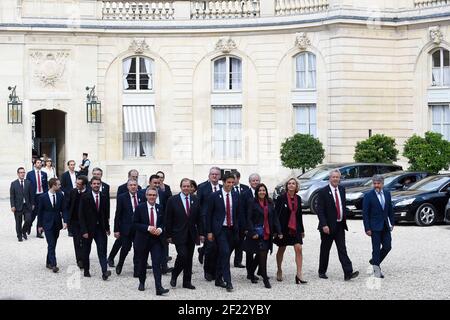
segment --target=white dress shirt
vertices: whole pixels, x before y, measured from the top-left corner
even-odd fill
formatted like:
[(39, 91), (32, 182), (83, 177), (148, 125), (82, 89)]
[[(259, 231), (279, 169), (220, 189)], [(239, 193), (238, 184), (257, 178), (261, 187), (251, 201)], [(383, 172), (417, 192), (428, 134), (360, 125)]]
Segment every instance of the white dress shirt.
[[(336, 192), (337, 192), (340, 208), (340, 219), (336, 220), (339, 222), (341, 222), (343, 218), (344, 211), (343, 208), (343, 204), (340, 195), (339, 188), (337, 187), (335, 187), (330, 184), (329, 185), (329, 186), (331, 190), (335, 204), (336, 202)], [(335, 191), (336, 190), (338, 191)]]
[(49, 168), (45, 167), (41, 169), (41, 170), (47, 174), (47, 179), (50, 180), (52, 178), (57, 178), (56, 173), (54, 168), (47, 169)]
[[(48, 194), (50, 200), (50, 204), (51, 203), (53, 207), (56, 207), (56, 193), (54, 193), (50, 190), (49, 189)], [(55, 204), (54, 202), (53, 195), (55, 195)]]
[[(42, 173), (40, 169), (38, 175), (38, 170), (36, 169), (34, 169), (35, 174), (36, 178), (36, 194), (42, 194), (43, 192)], [(39, 192), (38, 181), (38, 179), (40, 179), (41, 188), (41, 192)], [(39, 175), (39, 177), (37, 176)]]
[(73, 188), (76, 188), (76, 175), (74, 171), (73, 173), (69, 171), (69, 175), (72, 183)]
[[(186, 212), (187, 212), (186, 203), (186, 195), (181, 192), (180, 193), (180, 197), (184, 207), (185, 211)], [(187, 195), (189, 204), (189, 206), (191, 202), (190, 201), (190, 195)]]
[[(147, 204), (149, 219), (149, 225), (151, 220), (151, 216), (150, 216), (152, 211), (151, 208), (153, 208), (154, 225), (155, 227), (159, 224), (157, 224), (158, 221), (156, 209), (155, 205), (151, 205), (147, 200)], [(162, 229), (160, 228), (156, 228), (161, 232), (162, 232)], [(148, 230), (149, 232), (150, 230), (150, 224)]]
[[(227, 197), (227, 192), (222, 187), (222, 194), (224, 203), (225, 211), (225, 218), (223, 224), (223, 226), (227, 226), (226, 206), (227, 202), (226, 199)], [(232, 196), (231, 191), (228, 193), (229, 195), (230, 213), (231, 221), (231, 225), (233, 225), (233, 216), (232, 212), (233, 212)]]
[(215, 186), (217, 192), (218, 191), (220, 190), (220, 185), (219, 184), (213, 185), (215, 184), (211, 183), (211, 189), (214, 193), (214, 188)]

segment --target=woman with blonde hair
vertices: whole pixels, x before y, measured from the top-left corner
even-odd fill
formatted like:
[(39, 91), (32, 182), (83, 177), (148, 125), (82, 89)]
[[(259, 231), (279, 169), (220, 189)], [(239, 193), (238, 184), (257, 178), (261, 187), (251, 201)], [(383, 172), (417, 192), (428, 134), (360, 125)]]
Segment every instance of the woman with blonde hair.
[(52, 178), (57, 178), (56, 172), (53, 166), (53, 163), (51, 158), (47, 158), (44, 162), (45, 165), (42, 169), (42, 171), (46, 172), (47, 176), (48, 181), (49, 180)]
[(276, 213), (280, 222), (281, 231), (283, 235), (283, 238), (274, 240), (274, 243), (279, 247), (276, 255), (277, 261), (277, 280), (282, 282), (282, 265), (284, 253), (287, 246), (293, 246), (295, 251), (295, 258), (297, 269), (295, 280), (295, 284), (305, 284), (308, 282), (303, 280), (302, 273), (302, 247), (304, 235), (305, 236), (302, 215), (301, 198), (297, 194), (299, 187), (299, 183), (295, 178), (291, 178), (286, 183), (285, 188), (286, 192), (278, 197), (276, 201), (275, 210)]

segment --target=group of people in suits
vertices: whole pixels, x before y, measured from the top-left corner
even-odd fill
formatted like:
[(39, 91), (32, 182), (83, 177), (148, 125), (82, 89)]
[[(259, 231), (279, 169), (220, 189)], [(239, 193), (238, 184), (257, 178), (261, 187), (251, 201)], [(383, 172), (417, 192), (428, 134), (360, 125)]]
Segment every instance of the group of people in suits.
[[(208, 180), (198, 185), (193, 180), (185, 178), (180, 181), (180, 193), (173, 195), (169, 185), (164, 184), (164, 173), (160, 172), (150, 176), (148, 186), (144, 189), (138, 185), (139, 174), (137, 170), (129, 170), (127, 182), (118, 187), (113, 233), (116, 240), (109, 255), (107, 255), (107, 240), (110, 233), (110, 187), (102, 179), (103, 171), (94, 167), (91, 180), (75, 171), (75, 161), (68, 161), (68, 171), (61, 176), (61, 180), (52, 177), (47, 183), (45, 175), (39, 175), (39, 164), (36, 160), (33, 170), (28, 173), (25, 180), (25, 169), (21, 167), (17, 171), (18, 179), (11, 183), (11, 206), (16, 218), (16, 231), (20, 242), (29, 232), (34, 215), (38, 216), (37, 229), (38, 234), (44, 232), (48, 245), (46, 267), (57, 273), (56, 246), (60, 230), (68, 229), (73, 241), (76, 263), (84, 272), (84, 277), (90, 277), (90, 254), (92, 242), (96, 244), (103, 280), (107, 280), (112, 275), (107, 266), (114, 267), (119, 276), (129, 253), (133, 247), (133, 276), (139, 279), (138, 290), (145, 291), (147, 270), (153, 269), (156, 294), (163, 295), (170, 291), (162, 286), (162, 274), (171, 274), (170, 286), (175, 287), (182, 272), (182, 287), (193, 290), (192, 269), (195, 246), (203, 244), (198, 250), (206, 281), (214, 281), (216, 286), (233, 292), (230, 262), (231, 256), (234, 250), (234, 267), (246, 269), (247, 279), (258, 284), (260, 275), (265, 288), (271, 288), (267, 268), (268, 253), (272, 253), (274, 242), (278, 248), (276, 255), (277, 266), (276, 281), (283, 281), (282, 267), (285, 250), (289, 246), (294, 247), (296, 268), (295, 284), (306, 284), (302, 271), (302, 248), (305, 235), (302, 213), (302, 201), (298, 193), (300, 184), (294, 177), (285, 183), (285, 192), (274, 201), (269, 196), (268, 189), (257, 172), (249, 176), (249, 186), (240, 183), (240, 172), (225, 173), (221, 178), (221, 169), (213, 166), (209, 172)], [(317, 212), (321, 241), (318, 277), (326, 280), (330, 249), (335, 241), (345, 281), (358, 277), (359, 272), (354, 270), (346, 250), (345, 233), (348, 229), (346, 222), (345, 190), (340, 184), (340, 170), (334, 170), (330, 173), (329, 184), (319, 191)], [(391, 249), (391, 233), (394, 223), (393, 212), (389, 192), (383, 189), (383, 176), (373, 176), (374, 190), (365, 195), (363, 215), (366, 234), (372, 238), (372, 256), (370, 260), (376, 277), (383, 278), (380, 265)], [(177, 253), (173, 269), (168, 267), (169, 255), (168, 244), (174, 245)], [(116, 266), (113, 261), (118, 253), (120, 258)], [(244, 267), (243, 263), (243, 252), (247, 253)], [(150, 255), (151, 265), (147, 262)]]

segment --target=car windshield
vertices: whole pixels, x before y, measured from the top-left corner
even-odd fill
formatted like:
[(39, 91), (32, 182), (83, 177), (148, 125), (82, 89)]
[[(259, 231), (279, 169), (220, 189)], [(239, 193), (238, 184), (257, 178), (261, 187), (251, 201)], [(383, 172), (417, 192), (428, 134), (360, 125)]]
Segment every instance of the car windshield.
[[(388, 185), (389, 184), (399, 176), (388, 176), (390, 177), (385, 177), (384, 184), (384, 185)], [(363, 186), (371, 186), (372, 184), (372, 179), (369, 179), (365, 184), (364, 182)]]
[(303, 175), (298, 176), (298, 179), (308, 179), (319, 180), (323, 179), (328, 176), (329, 173), (332, 168), (333, 167), (325, 166), (320, 166), (301, 174)]
[(445, 183), (449, 181), (449, 177), (447, 176), (437, 176), (433, 177), (427, 178), (421, 180), (414, 184), (409, 188), (409, 190), (428, 191), (436, 191)]

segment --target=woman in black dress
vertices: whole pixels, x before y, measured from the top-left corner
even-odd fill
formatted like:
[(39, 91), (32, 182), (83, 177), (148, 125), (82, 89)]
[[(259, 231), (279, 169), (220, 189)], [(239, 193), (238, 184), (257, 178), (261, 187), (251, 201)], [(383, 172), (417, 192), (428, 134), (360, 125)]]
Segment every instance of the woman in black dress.
[(272, 238), (277, 236), (281, 238), (280, 227), (275, 211), (273, 201), (269, 199), (267, 187), (263, 184), (259, 184), (255, 189), (255, 198), (249, 201), (247, 216), (247, 228), (248, 232), (244, 241), (244, 249), (247, 254), (256, 254), (256, 257), (249, 269), (249, 278), (253, 284), (258, 282), (254, 274), (257, 266), (259, 266), (259, 270), (266, 288), (271, 288), (271, 287), (267, 274), (267, 256), (269, 249), (272, 253)]
[(304, 229), (302, 217), (301, 198), (297, 194), (299, 187), (298, 181), (294, 178), (293, 179), (288, 180), (285, 186), (286, 193), (278, 197), (276, 201), (275, 211), (279, 220), (283, 237), (282, 239), (275, 239), (275, 242), (279, 248), (276, 255), (277, 261), (277, 280), (282, 282), (282, 262), (286, 246), (294, 246), (297, 271), (295, 278), (296, 284), (300, 283), (304, 284), (308, 282), (302, 279), (302, 247), (304, 235)]

